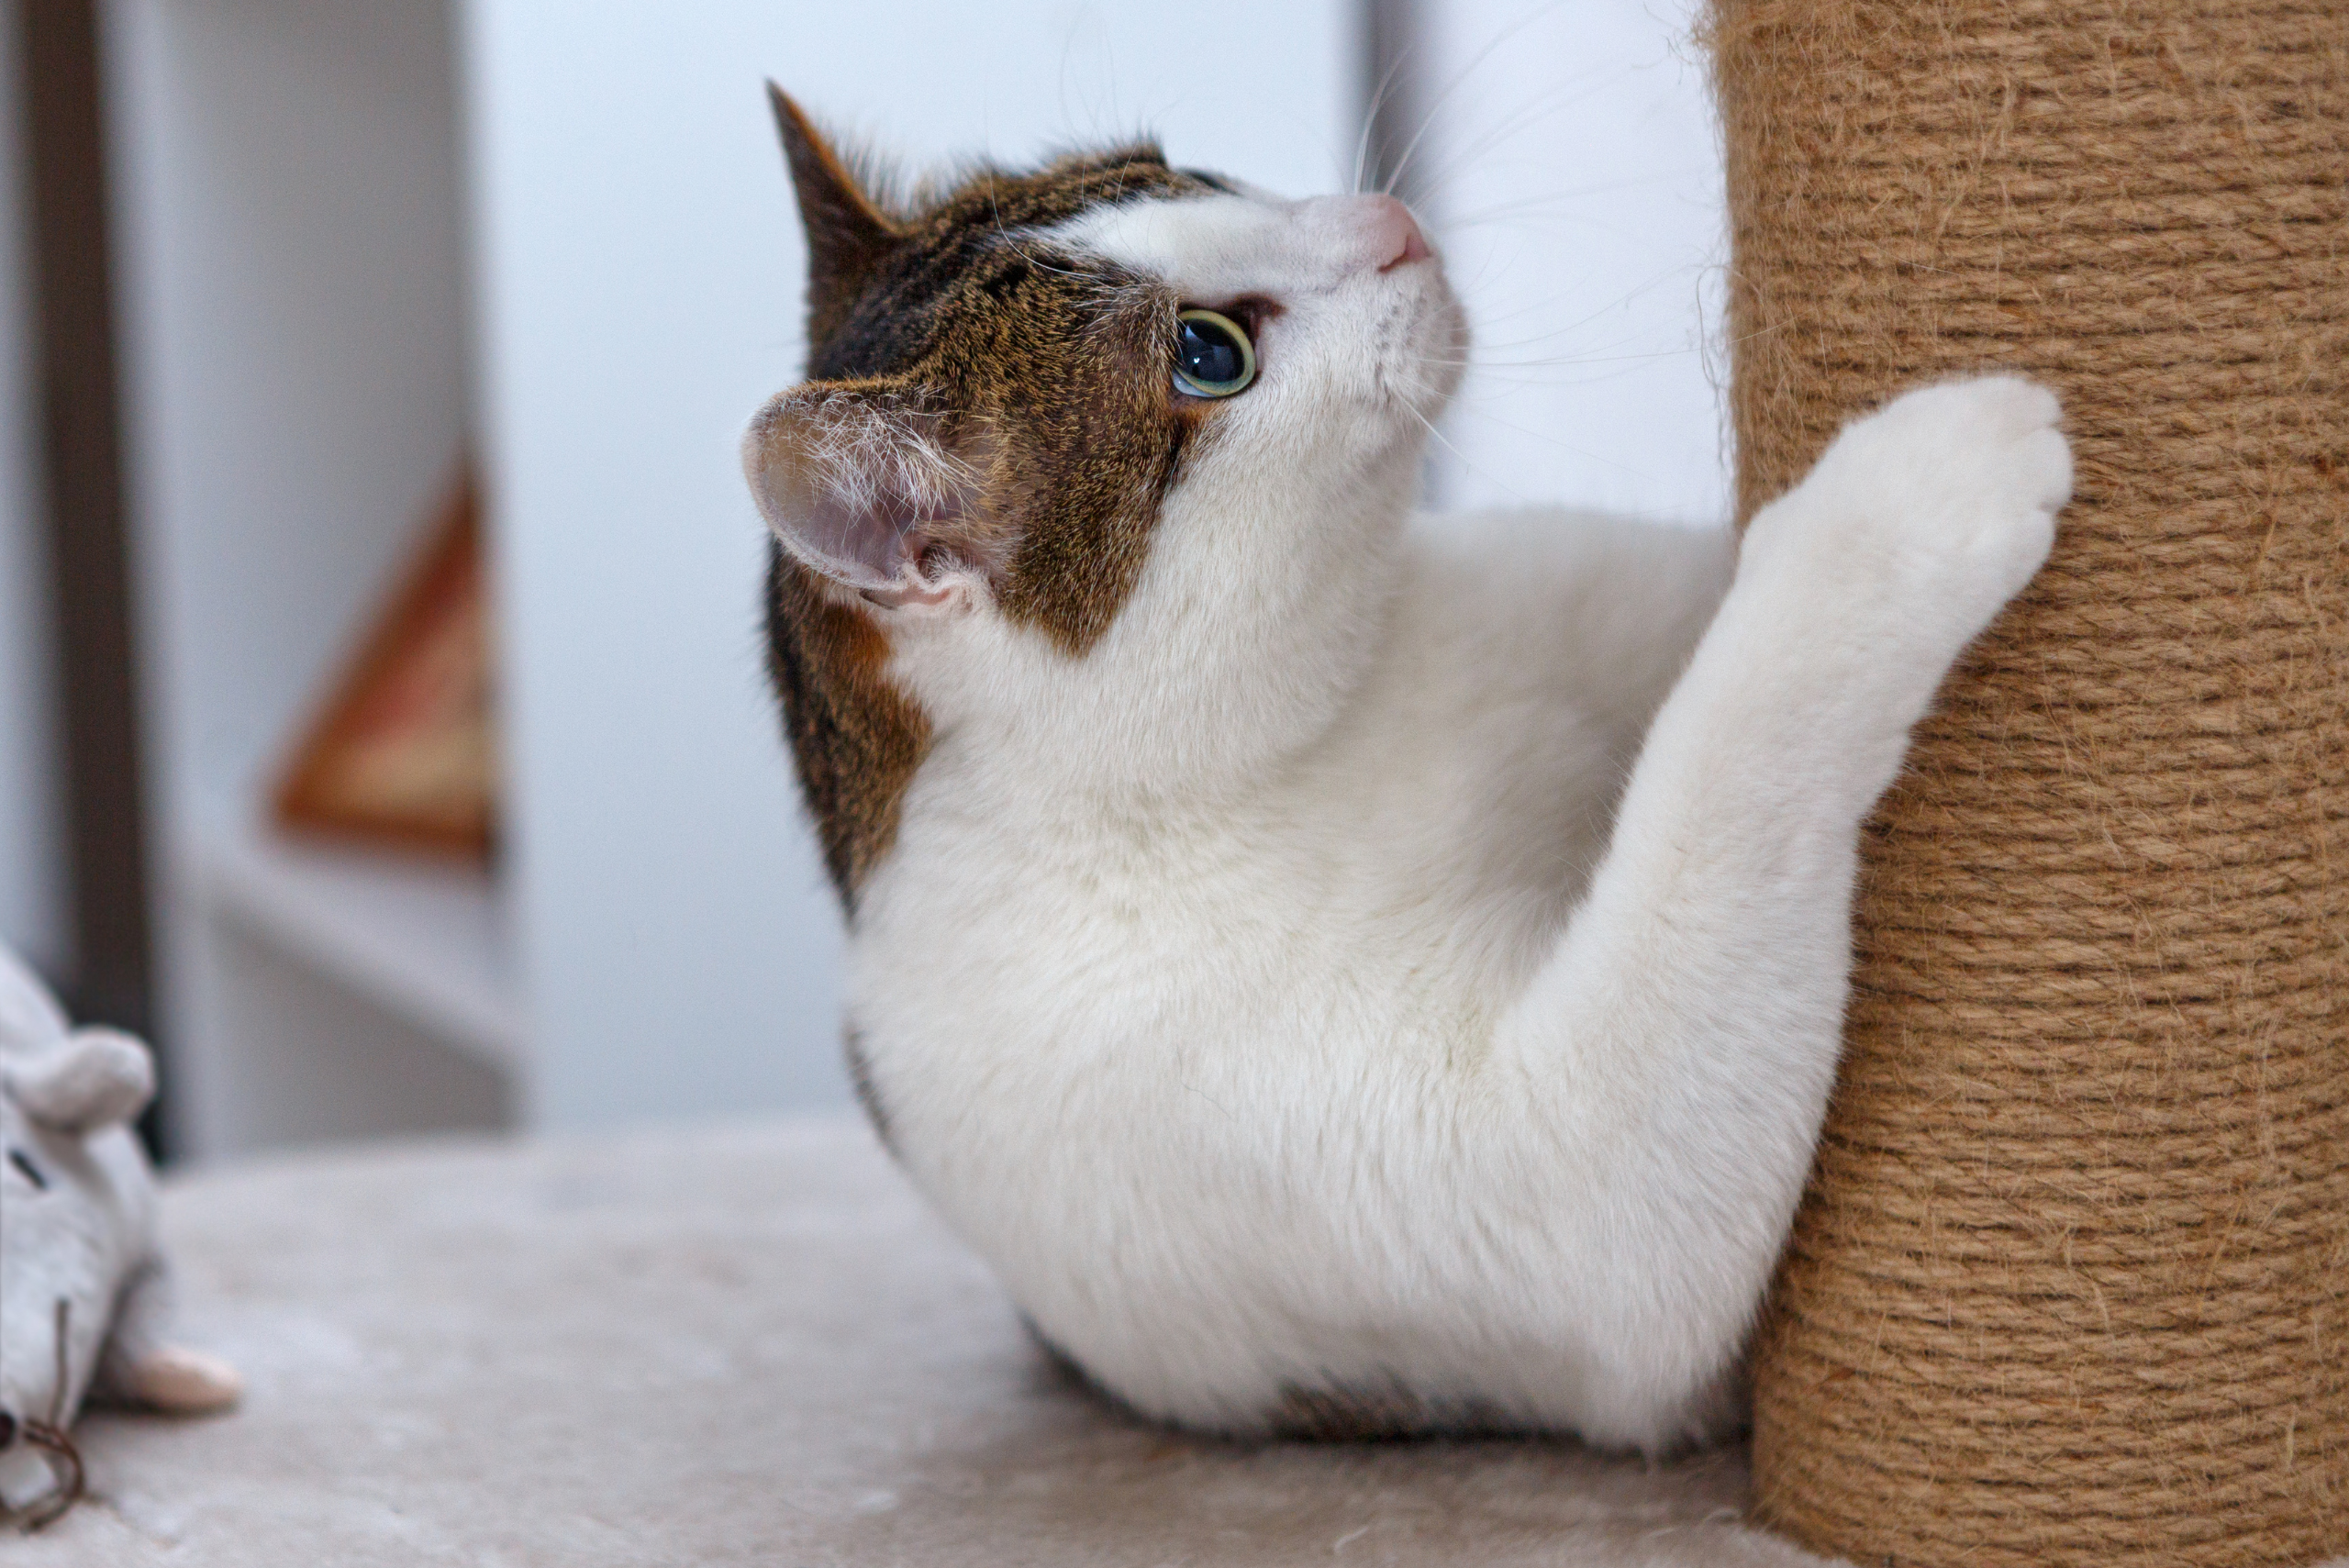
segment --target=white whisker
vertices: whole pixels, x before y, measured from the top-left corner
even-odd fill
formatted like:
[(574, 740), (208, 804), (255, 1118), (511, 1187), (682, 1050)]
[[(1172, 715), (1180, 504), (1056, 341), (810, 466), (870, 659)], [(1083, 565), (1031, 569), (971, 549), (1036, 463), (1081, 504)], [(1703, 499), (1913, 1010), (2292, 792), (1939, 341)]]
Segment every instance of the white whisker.
[(1453, 95), (1464, 85), (1469, 77), (1505, 43), (1557, 7), (1553, 6), (1535, 9), (1494, 37), (1444, 84), (1424, 113), (1419, 126), (1397, 160), (1380, 194), (1395, 195), (1401, 186), (1413, 156), (1434, 124), (1437, 115), (1447, 106)]

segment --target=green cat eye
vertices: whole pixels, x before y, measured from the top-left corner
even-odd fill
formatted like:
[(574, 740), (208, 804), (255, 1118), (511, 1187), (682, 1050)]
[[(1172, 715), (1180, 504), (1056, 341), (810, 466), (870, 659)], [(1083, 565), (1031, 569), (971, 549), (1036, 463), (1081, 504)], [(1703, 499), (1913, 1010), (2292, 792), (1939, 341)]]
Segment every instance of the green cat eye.
[(1248, 333), (1230, 318), (1211, 310), (1194, 308), (1180, 311), (1174, 382), (1178, 392), (1203, 398), (1227, 398), (1245, 389), (1255, 378), (1257, 367), (1253, 347)]

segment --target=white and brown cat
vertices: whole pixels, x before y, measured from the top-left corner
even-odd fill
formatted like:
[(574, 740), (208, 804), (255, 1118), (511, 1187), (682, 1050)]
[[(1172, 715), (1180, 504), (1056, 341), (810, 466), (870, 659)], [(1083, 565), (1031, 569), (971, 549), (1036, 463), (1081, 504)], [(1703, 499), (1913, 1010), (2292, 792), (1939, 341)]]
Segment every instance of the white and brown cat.
[(2010, 378), (1920, 389), (1853, 425), (1742, 539), (1564, 510), (1458, 517), (1422, 529), (1410, 515), (1424, 439), (1456, 382), (1468, 335), (1438, 260), (1403, 205), (1384, 195), (1287, 201), (1131, 146), (1020, 173), (982, 171), (912, 201), (868, 189), (780, 94), (776, 104), (811, 249), (809, 378), (761, 410), (745, 442), (746, 470), (774, 537), (771, 655), (801, 779), (851, 922), (848, 1039), (865, 1104), (905, 1169), (999, 1273), (1042, 1335), (1106, 1389), (1152, 1417), (1230, 1433), (1543, 1429), (1659, 1451), (1736, 1423), (1739, 1357), (1809, 1163), (1840, 1049), (1857, 836), (1949, 666), (2045, 559), (2071, 473), (2053, 397)]

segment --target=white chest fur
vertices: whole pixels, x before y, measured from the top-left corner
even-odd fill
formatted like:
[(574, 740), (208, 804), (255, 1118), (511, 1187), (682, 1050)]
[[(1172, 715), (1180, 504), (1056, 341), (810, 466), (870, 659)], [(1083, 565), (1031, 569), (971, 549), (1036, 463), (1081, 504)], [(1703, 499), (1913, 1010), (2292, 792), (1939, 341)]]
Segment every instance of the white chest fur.
[[(1146, 1410), (1240, 1430), (1328, 1412), (1333, 1400), (1378, 1401), (1384, 1419), (1587, 1426), (1592, 1378), (1559, 1277), (1590, 1265), (1548, 1217), (1573, 1187), (1551, 1141), (1508, 1111), (1509, 1069), (1493, 1059), (1496, 1022), (1550, 949), (1604, 850), (1616, 795), (1647, 720), (1702, 628), (1728, 575), (1725, 539), (1592, 517), (1458, 518), (1408, 558), (1373, 665), (1330, 731), (1241, 798), (1107, 802), (1039, 793), (1016, 812), (964, 774), (1000, 759), (963, 759), (948, 739), (909, 795), (898, 847), (861, 901), (851, 1018), (893, 1138), (915, 1176), (1004, 1274), (1045, 1334)], [(1517, 568), (1497, 585), (1486, 563), (1499, 557)]]

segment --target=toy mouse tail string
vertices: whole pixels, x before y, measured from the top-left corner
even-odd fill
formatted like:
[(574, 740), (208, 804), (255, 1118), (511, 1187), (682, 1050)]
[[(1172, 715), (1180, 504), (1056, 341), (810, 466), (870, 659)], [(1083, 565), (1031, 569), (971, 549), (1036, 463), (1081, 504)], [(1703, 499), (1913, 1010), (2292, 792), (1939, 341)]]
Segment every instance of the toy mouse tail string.
[(83, 1462), (63, 1424), (67, 1400), (70, 1367), (69, 1337), (72, 1304), (61, 1297), (55, 1303), (55, 1340), (56, 1377), (47, 1419), (25, 1421), (20, 1429), (26, 1443), (40, 1451), (58, 1485), (22, 1512), (18, 1528), (28, 1534), (39, 1530), (66, 1514), (83, 1496), (86, 1485)]
[(85, 1472), (78, 1450), (66, 1431), (46, 1421), (28, 1421), (21, 1427), (24, 1441), (39, 1450), (56, 1479), (57, 1485), (23, 1511), (18, 1526), (27, 1535), (40, 1530), (68, 1512), (84, 1494)]

